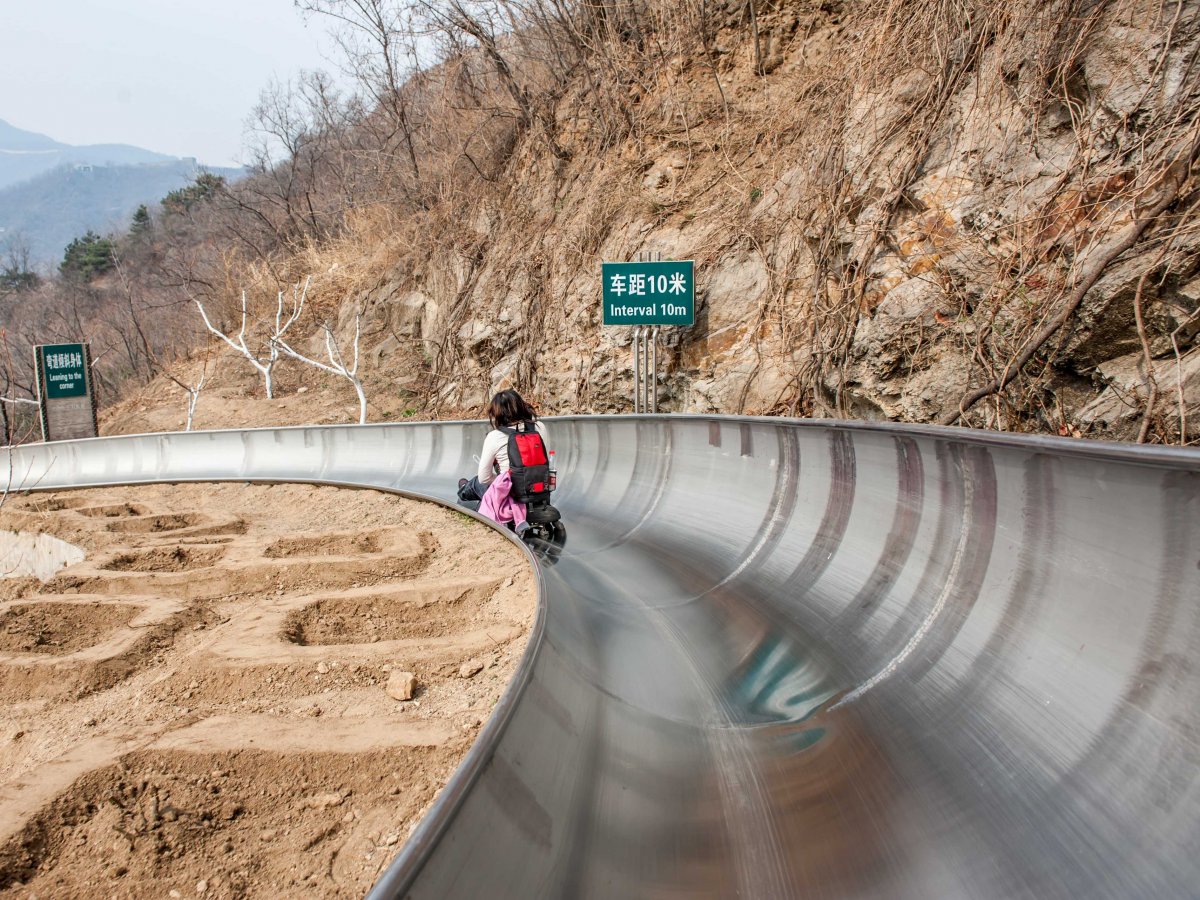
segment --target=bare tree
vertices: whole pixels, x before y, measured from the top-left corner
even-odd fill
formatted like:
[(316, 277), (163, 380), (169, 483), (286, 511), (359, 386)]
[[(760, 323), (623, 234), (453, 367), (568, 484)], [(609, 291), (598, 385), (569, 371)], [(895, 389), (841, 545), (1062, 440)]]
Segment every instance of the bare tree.
[(255, 176), (230, 189), (229, 198), (264, 216), (280, 243), (293, 242), (297, 236), (318, 240), (340, 225), (345, 208), (361, 201), (360, 188), (350, 148), (352, 127), (363, 113), (355, 100), (344, 100), (325, 73), (308, 71), (285, 83), (272, 82), (261, 93), (249, 124), (253, 135), (250, 150)]
[(194, 300), (208, 330), (245, 358), (263, 376), (267, 398), (273, 400), (273, 371), (279, 359), (283, 336), (300, 317), (311, 280), (311, 276), (305, 281), (302, 291), (298, 284), (292, 287), (292, 309), (288, 316), (284, 318), (284, 292), (280, 290), (277, 296), (277, 304), (273, 327), (269, 335), (261, 342), (260, 349), (252, 350), (247, 343), (247, 331), (249, 319), (248, 298), (245, 289), (241, 295), (241, 325), (235, 340), (212, 324), (200, 299)]
[(211, 355), (206, 350), (202, 358), (202, 367), (198, 377), (190, 381), (185, 381), (169, 369), (164, 369), (164, 374), (175, 384), (187, 393), (188, 399), (185, 431), (192, 430), (194, 415), (198, 400), (209, 374), (209, 366)]
[(36, 287), (41, 280), (34, 270), (32, 263), (32, 256), (28, 241), (24, 236), (18, 233), (4, 243), (4, 259), (0, 263), (0, 296), (23, 291)]
[(367, 420), (367, 403), (363, 383), (358, 374), (360, 358), (361, 312), (355, 312), (355, 332), (352, 347), (352, 362), (347, 364), (330, 325), (325, 322), (320, 326), (325, 335), (328, 364), (313, 359), (295, 350), (280, 337), (274, 341), (283, 352), (297, 360), (321, 370), (347, 379), (354, 387), (359, 403), (359, 424), (365, 424)]
[[(0, 416), (3, 422), (4, 440), (5, 446), (23, 442), (23, 438), (32, 433), (30, 427), (19, 429), (14, 428), (14, 419), (9, 412), (9, 406), (41, 409), (38, 401), (25, 398), (16, 397), (0, 396)], [(19, 435), (13, 433), (19, 431)]]
[(397, 144), (407, 163), (410, 184), (414, 190), (420, 187), (422, 173), (417, 150), (418, 125), (412, 100), (411, 80), (418, 77), (421, 68), (411, 13), (407, 7), (387, 0), (297, 0), (297, 5), (306, 12), (325, 15), (339, 22), (343, 27), (336, 37), (350, 73), (367, 94), (369, 105), (379, 114), (366, 123), (378, 122), (381, 126), (376, 136), (383, 148), (388, 149)]
[[(10, 446), (28, 439), (32, 433), (36, 423), (36, 417), (28, 414), (34, 410), (41, 410), (32, 379), (32, 367), (19, 368), (12, 352), (9, 331), (0, 329), (0, 401), (0, 422), (3, 428), (3, 439), (5, 444)], [(16, 392), (21, 392), (29, 396), (19, 396)], [(24, 374), (30, 380), (21, 380)]]

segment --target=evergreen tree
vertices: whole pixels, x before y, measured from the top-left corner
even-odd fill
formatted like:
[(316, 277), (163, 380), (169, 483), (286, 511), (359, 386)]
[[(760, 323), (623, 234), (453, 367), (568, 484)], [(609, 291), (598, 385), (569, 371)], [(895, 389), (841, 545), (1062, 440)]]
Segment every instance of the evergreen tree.
[(166, 212), (174, 214), (181, 214), (188, 211), (197, 204), (211, 200), (215, 196), (225, 187), (225, 178), (208, 172), (200, 172), (191, 185), (169, 193), (162, 201), (162, 207)]
[(115, 264), (115, 248), (112, 240), (98, 235), (89, 229), (83, 237), (74, 239), (66, 248), (63, 261), (60, 265), (60, 272), (65, 276), (90, 280), (111, 269)]
[(150, 231), (152, 224), (150, 214), (146, 205), (142, 204), (138, 208), (133, 215), (129, 231), (130, 237), (136, 240), (146, 235)]

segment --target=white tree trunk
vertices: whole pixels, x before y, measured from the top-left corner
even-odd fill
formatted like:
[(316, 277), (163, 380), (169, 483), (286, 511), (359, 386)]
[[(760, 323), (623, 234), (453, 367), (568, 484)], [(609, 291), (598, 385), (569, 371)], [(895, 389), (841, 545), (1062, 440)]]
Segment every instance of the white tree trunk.
[(367, 420), (367, 401), (362, 383), (359, 379), (353, 377), (352, 381), (359, 401), (360, 414), (359, 425), (366, 424)]

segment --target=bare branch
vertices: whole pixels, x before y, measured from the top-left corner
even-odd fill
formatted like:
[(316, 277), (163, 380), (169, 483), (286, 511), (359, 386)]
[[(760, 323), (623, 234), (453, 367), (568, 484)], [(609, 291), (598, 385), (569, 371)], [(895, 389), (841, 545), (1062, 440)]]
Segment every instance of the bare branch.
[(363, 383), (358, 374), (361, 327), (361, 312), (355, 316), (355, 334), (353, 342), (353, 363), (349, 367), (345, 364), (344, 357), (331, 328), (328, 324), (322, 324), (321, 328), (325, 333), (326, 348), (329, 361), (328, 364), (307, 356), (294, 349), (281, 336), (277, 336), (273, 341), (283, 353), (299, 361), (318, 369), (344, 378), (350, 382), (354, 388), (359, 402), (359, 424), (365, 424), (367, 420), (367, 403)]
[(311, 280), (310, 275), (304, 283), (302, 291), (298, 285), (293, 285), (292, 310), (285, 320), (283, 291), (277, 292), (277, 303), (273, 329), (263, 342), (266, 348), (265, 358), (250, 349), (246, 341), (249, 313), (248, 294), (244, 289), (241, 294), (241, 322), (236, 341), (212, 324), (201, 300), (193, 298), (208, 331), (218, 337), (245, 359), (262, 375), (268, 400), (274, 398), (273, 372), (279, 358), (282, 337), (298, 320), (302, 314)]

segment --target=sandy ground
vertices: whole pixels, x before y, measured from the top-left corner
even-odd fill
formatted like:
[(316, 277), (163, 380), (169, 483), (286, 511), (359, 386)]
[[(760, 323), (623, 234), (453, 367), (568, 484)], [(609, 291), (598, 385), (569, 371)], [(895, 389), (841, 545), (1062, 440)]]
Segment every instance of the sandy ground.
[[(450, 510), (375, 492), (291, 485), (162, 485), (8, 497), (0, 512), (0, 530), (50, 534), (87, 552), (48, 581), (13, 575), (0, 580), (0, 897), (361, 897), (388, 864), (468, 748), (510, 677), (525, 645), (535, 606), (532, 572), (520, 552), (484, 526)], [(419, 687), (411, 701), (394, 700), (386, 686), (399, 672), (414, 672)]]

